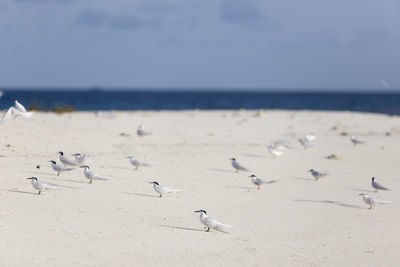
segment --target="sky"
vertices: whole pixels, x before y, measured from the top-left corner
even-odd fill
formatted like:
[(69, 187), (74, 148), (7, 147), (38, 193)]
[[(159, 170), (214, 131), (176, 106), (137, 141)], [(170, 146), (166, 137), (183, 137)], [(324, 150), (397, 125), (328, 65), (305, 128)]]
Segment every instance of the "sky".
[(73, 87), (187, 89), (193, 88), (216, 89), (357, 89), (400, 90), (400, 0), (338, 0), (332, 1), (314, 0), (105, 0), (0, 0), (0, 88), (26, 87), (36, 89), (51, 87), (69, 88)]

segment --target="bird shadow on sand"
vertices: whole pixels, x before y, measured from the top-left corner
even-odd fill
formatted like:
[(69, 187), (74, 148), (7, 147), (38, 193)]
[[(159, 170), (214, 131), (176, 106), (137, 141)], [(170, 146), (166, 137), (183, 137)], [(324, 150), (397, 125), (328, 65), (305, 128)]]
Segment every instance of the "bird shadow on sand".
[(363, 207), (349, 204), (343, 203), (337, 201), (327, 200), (314, 200), (300, 199), (296, 199), (293, 201), (300, 202), (318, 203), (325, 204), (330, 204), (337, 205), (343, 207), (352, 208), (363, 209)]
[(170, 228), (182, 230), (193, 231), (198, 231), (203, 232), (203, 230), (191, 228), (185, 227), (174, 226), (166, 225), (156, 225), (160, 227)]
[[(56, 181), (61, 181), (70, 182), (84, 184), (88, 184), (88, 182), (80, 181), (79, 181), (68, 179), (53, 178), (49, 178)], [(60, 186), (63, 187), (67, 187), (68, 189), (68, 186)], [(71, 188), (73, 188), (72, 186)]]
[(50, 173), (40, 172), (35, 171), (29, 172), (31, 171), (27, 172), (29, 171), (24, 171), (24, 172), (32, 174), (41, 175), (54, 176), (54, 173)]
[(313, 181), (314, 183), (315, 179), (312, 178), (300, 177), (290, 177), (297, 180), (310, 181), (308, 182)]
[(240, 189), (247, 190), (251, 190), (254, 188), (250, 187), (238, 186), (232, 185), (228, 185), (225, 187), (230, 188)]
[(348, 187), (344, 187), (344, 189), (355, 191), (360, 192), (376, 193), (375, 192), (374, 190), (367, 190), (358, 188)]
[(159, 196), (157, 195), (144, 194), (140, 193), (122, 192), (125, 194), (135, 195), (145, 197), (154, 197), (159, 198)]
[(37, 193), (30, 192), (26, 191), (22, 191), (14, 189), (10, 189), (6, 191), (16, 193), (30, 194), (37, 195)]
[(252, 154), (242, 154), (242, 156), (246, 157), (261, 158), (269, 158), (267, 156)]
[(213, 171), (223, 172), (230, 173), (236, 173), (233, 171), (226, 170), (222, 169), (210, 168), (205, 168), (205, 169)]

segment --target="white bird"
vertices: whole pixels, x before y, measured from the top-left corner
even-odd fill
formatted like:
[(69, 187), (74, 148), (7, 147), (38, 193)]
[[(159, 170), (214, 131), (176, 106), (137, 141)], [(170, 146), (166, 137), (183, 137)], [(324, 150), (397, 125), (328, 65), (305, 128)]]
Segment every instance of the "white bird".
[(129, 156), (126, 158), (128, 158), (131, 164), (135, 166), (135, 170), (137, 170), (139, 166), (151, 166), (150, 164), (143, 162), (140, 161), (133, 156)]
[(76, 168), (67, 167), (63, 165), (57, 164), (55, 161), (51, 160), (53, 161), (48, 161), (51, 162), (51, 165), (54, 171), (58, 172), (57, 176), (59, 176), (60, 173), (65, 171), (69, 171), (74, 169)]
[(65, 165), (71, 166), (75, 166), (79, 165), (79, 163), (64, 156), (64, 153), (61, 151), (58, 152), (59, 156), (59, 160)]
[(198, 210), (193, 212), (201, 213), (200, 214), (200, 221), (205, 227), (205, 231), (209, 233), (210, 229), (214, 229), (219, 231), (227, 233), (228, 232), (227, 228), (231, 228), (234, 226), (223, 224), (207, 216), (207, 212), (204, 210)]
[(85, 163), (85, 162), (91, 158), (91, 156), (85, 154), (75, 153), (76, 154), (71, 155), (75, 157), (75, 162), (76, 162), (80, 165)]
[(257, 190), (260, 190), (260, 186), (263, 184), (268, 183), (274, 183), (277, 181), (273, 180), (265, 180), (258, 178), (254, 175), (250, 175), (252, 176), (248, 176), (252, 179), (253, 184), (257, 185), (258, 186)]
[(386, 201), (373, 198), (368, 196), (367, 193), (362, 193), (358, 195), (361, 195), (362, 197), (364, 202), (368, 205), (369, 205), (369, 209), (372, 209), (372, 205), (373, 206), (378, 203), (379, 204), (388, 204), (393, 202), (391, 201)]
[(149, 135), (152, 133), (150, 132), (145, 130), (143, 125), (139, 125), (139, 127), (137, 129), (137, 135), (139, 135), (141, 137), (145, 135)]
[(38, 194), (39, 196), (41, 193), (41, 191), (46, 190), (52, 189), (56, 189), (59, 187), (55, 186), (54, 186), (41, 182), (40, 183), (36, 177), (29, 177), (31, 178), (26, 178), (31, 180), (31, 183), (34, 188), (39, 191)]
[(0, 124), (1, 124), (6, 121), (17, 116), (21, 116), (26, 119), (32, 118), (33, 112), (27, 112), (24, 106), (17, 101), (15, 101), (15, 105), (9, 108), (3, 117), (3, 118)]
[(241, 171), (245, 171), (248, 172), (249, 170), (245, 167), (238, 163), (236, 159), (235, 158), (231, 158), (231, 163), (233, 167), (236, 171), (237, 172)]
[(174, 193), (181, 192), (184, 190), (178, 189), (171, 189), (166, 187), (160, 186), (158, 182), (154, 181), (149, 183), (152, 184), (153, 184), (153, 188), (156, 192), (160, 194), (159, 198), (160, 197), (161, 198), (163, 194), (168, 193)]
[(364, 144), (367, 143), (358, 139), (354, 136), (352, 135), (350, 139), (354, 146), (355, 146), (359, 144)]
[(327, 173), (325, 173), (319, 172), (313, 169), (311, 169), (307, 172), (310, 172), (313, 177), (314, 177), (317, 182), (318, 180), (318, 179), (323, 177), (327, 175)]
[(371, 185), (375, 190), (375, 192), (378, 192), (378, 190), (391, 190), (383, 186), (375, 181), (375, 177), (372, 177), (371, 181)]
[(92, 169), (91, 171), (89, 166), (85, 165), (86, 166), (82, 166), (79, 168), (84, 168), (84, 174), (86, 178), (90, 180), (89, 183), (90, 184), (91, 184), (93, 180), (109, 180), (105, 178), (103, 178), (101, 177), (96, 174), (92, 171)]
[(279, 150), (274, 144), (269, 144), (271, 145), (267, 145), (269, 146), (267, 147), (269, 151), (275, 158), (280, 156), (283, 155), (283, 151)]
[(310, 135), (306, 135), (306, 136), (299, 139), (298, 139), (301, 144), (302, 146), (303, 144), (304, 149), (308, 148), (312, 146), (312, 142), (316, 139), (316, 135), (312, 134), (308, 134)]

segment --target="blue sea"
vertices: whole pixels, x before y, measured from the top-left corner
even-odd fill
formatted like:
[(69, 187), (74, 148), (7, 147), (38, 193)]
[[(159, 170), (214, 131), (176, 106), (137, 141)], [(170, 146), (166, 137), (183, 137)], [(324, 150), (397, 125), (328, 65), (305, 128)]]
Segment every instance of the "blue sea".
[(350, 111), (370, 112), (396, 115), (400, 115), (400, 93), (354, 92), (266, 92), (250, 92), (242, 91), (238, 92), (218, 91), (132, 91), (100, 90), (45, 90), (41, 91), (25, 90), (3, 90), (3, 95), (0, 101), (0, 108), (5, 109), (12, 105), (16, 99), (27, 107), (35, 106), (43, 110), (50, 110), (57, 106), (61, 107), (72, 106), (80, 111), (97, 110), (187, 110), (194, 109), (207, 110), (230, 109), (270, 109), (303, 110)]

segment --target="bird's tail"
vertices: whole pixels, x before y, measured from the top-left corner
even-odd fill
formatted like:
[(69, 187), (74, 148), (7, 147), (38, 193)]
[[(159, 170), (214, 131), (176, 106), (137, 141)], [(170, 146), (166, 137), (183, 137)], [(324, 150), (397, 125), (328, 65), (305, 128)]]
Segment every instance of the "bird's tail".
[(51, 184), (44, 184), (44, 187), (48, 190), (55, 190), (59, 189), (59, 186), (58, 186)]
[(220, 232), (229, 233), (229, 229), (233, 227), (234, 226), (228, 225), (224, 225), (226, 224), (218, 223), (220, 224), (216, 225), (214, 229), (220, 231)]
[(176, 193), (181, 192), (184, 190), (178, 189), (169, 189), (168, 187), (168, 193)]

